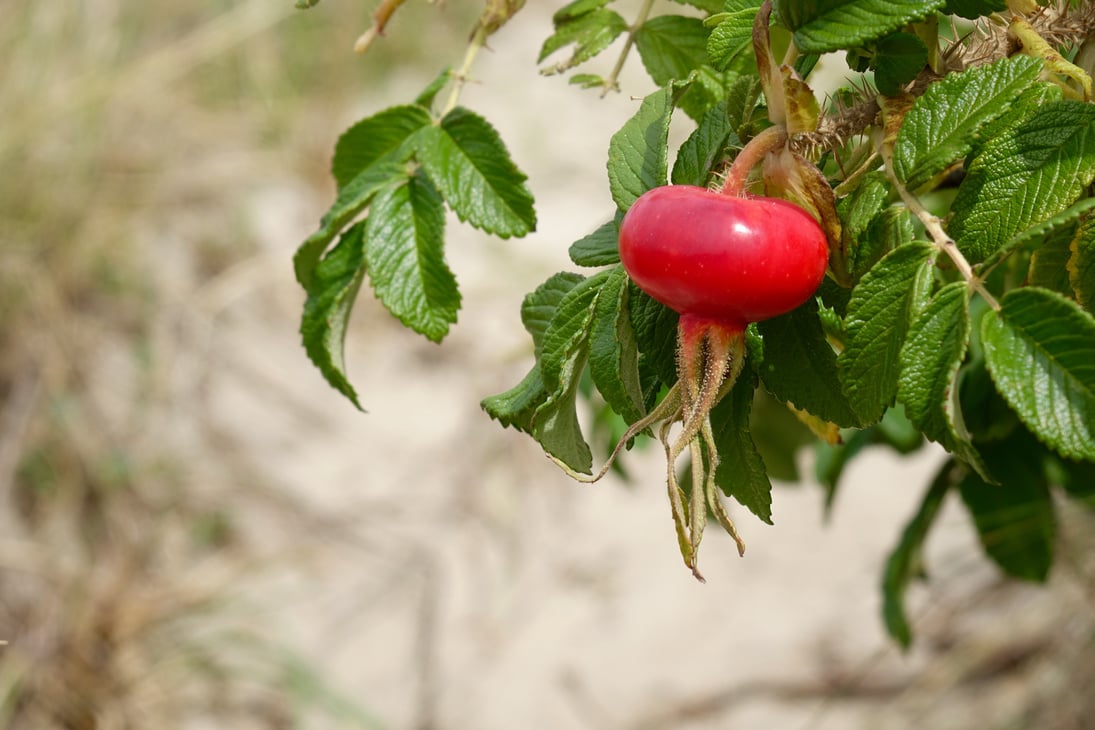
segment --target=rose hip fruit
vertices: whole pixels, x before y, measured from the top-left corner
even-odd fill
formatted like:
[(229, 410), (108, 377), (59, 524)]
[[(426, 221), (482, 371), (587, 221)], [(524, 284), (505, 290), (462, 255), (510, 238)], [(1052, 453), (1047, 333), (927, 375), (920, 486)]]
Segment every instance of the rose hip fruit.
[[(658, 436), (665, 447), (669, 498), (681, 555), (697, 579), (704, 580), (697, 566), (698, 550), (709, 512), (736, 541), (739, 553), (744, 555), (744, 544), (718, 494), (715, 481), (719, 458), (710, 412), (730, 390), (742, 371), (746, 355), (744, 330), (749, 323), (769, 319), (795, 309), (813, 295), (825, 275), (829, 254), (826, 236), (814, 218), (800, 207), (780, 199), (743, 197), (680, 185), (655, 188), (638, 197), (621, 222), (619, 244), (622, 265), (640, 289), (681, 315), (678, 328), (678, 381), (649, 413), (628, 427), (605, 466), (592, 477), (571, 474), (583, 481), (596, 481), (606, 474), (617, 454), (636, 436), (659, 422)], [(677, 480), (678, 459), (687, 449), (691, 455), (691, 490), (687, 494)]]
[(716, 320), (739, 330), (749, 323), (772, 318), (796, 308), (813, 295), (823, 279), (828, 261), (828, 247), (825, 234), (814, 218), (798, 206), (780, 199), (735, 197), (692, 186), (678, 185), (655, 188), (645, 193), (633, 204), (622, 221), (619, 237), (620, 256), (625, 269), (641, 290), (681, 314)]

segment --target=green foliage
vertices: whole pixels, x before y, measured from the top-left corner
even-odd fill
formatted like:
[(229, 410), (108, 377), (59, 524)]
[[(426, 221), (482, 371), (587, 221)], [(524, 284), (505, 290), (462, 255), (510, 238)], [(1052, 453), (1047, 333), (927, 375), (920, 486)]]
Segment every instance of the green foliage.
[(888, 558), (884, 571), (882, 584), (883, 602), (883, 618), (888, 632), (902, 647), (908, 647), (912, 641), (912, 631), (904, 606), (904, 595), (911, 581), (924, 573), (923, 558), (923, 549), (927, 536), (950, 489), (955, 475), (961, 469), (952, 461), (947, 461), (933, 480), (925, 494), (917, 511), (907, 524), (897, 545)]
[(670, 87), (665, 87), (644, 98), (636, 114), (610, 139), (608, 151), (608, 172), (610, 192), (620, 210), (626, 211), (643, 192), (667, 183), (668, 167), (667, 159), (669, 126), (672, 109), (672, 93)]
[(935, 253), (931, 245), (925, 242), (913, 242), (895, 249), (872, 268), (853, 291), (845, 319), (847, 334), (845, 346), (838, 358), (840, 382), (851, 406), (862, 422), (868, 424), (877, 422), (893, 402), (897, 392), (900, 367), (899, 355), (911, 324), (925, 307), (930, 294)]
[(1019, 124), (988, 142), (971, 164), (952, 207), (953, 215), (950, 230), (965, 255), (975, 262), (983, 260), (995, 252), (1017, 233), (1067, 208), (1079, 198), (1095, 176), (1095, 106), (1075, 101), (1064, 100), (1041, 105)]
[(750, 417), (756, 385), (753, 377), (742, 377), (728, 394), (712, 412), (711, 422), (714, 431), (717, 435), (717, 444), (720, 461), (715, 474), (716, 481), (728, 497), (732, 497), (764, 522), (772, 524), (772, 487), (766, 466), (755, 445), (750, 428)]
[(904, 118), (895, 144), (894, 165), (898, 177), (911, 189), (915, 190), (970, 152), (980, 129), (1006, 111), (1017, 95), (1036, 80), (1042, 66), (1039, 60), (1024, 56), (1019, 56), (948, 77), (930, 86)]
[(769, 391), (778, 398), (825, 421), (841, 426), (859, 426), (860, 421), (840, 387), (836, 354), (828, 341), (817, 314), (817, 301), (811, 300), (792, 312), (757, 324), (757, 330), (763, 340), (763, 347), (753, 349), (761, 379)]
[[(734, 498), (764, 522), (773, 520), (772, 478), (798, 479), (797, 450), (811, 443), (828, 510), (847, 465), (869, 448), (909, 454), (931, 440), (950, 453), (888, 559), (883, 580), (883, 619), (894, 639), (907, 647), (914, 633), (902, 601), (910, 582), (921, 574), (923, 545), (948, 493), (960, 495), (987, 556), (1008, 576), (1044, 581), (1053, 563), (1054, 489), (1095, 504), (1095, 245), (1095, 105), (1083, 97), (1084, 79), (1042, 52), (978, 44), (979, 32), (940, 46), (939, 29), (955, 13), (988, 27), (984, 16), (1004, 9), (1001, 0), (778, 0), (770, 20), (771, 43), (754, 34), (758, 0), (684, 0), (626, 19), (611, 0), (576, 0), (557, 9), (536, 63), (570, 52), (544, 73), (583, 68), (570, 82), (607, 93), (618, 88), (620, 67), (636, 55), (656, 88), (626, 89), (636, 100), (630, 118), (606, 143), (607, 185), (616, 208), (605, 223), (570, 245), (570, 258), (591, 275), (557, 273), (524, 299), (520, 316), (532, 340), (530, 370), (516, 386), (481, 401), (489, 417), (529, 435), (572, 474), (593, 472), (593, 452), (581, 427), (592, 404), (595, 424), (614, 420), (626, 446), (679, 403), (677, 314), (636, 287), (620, 263), (618, 240), (622, 217), (645, 191), (668, 184), (720, 187), (741, 150), (769, 138), (787, 120), (788, 140), (760, 155), (740, 179), (749, 194), (781, 194), (811, 211), (822, 221), (830, 243), (830, 274), (814, 298), (787, 314), (748, 326), (743, 374), (716, 396), (697, 466), (715, 464), (713, 479), (694, 483)], [(537, 220), (525, 178), (489, 121), (451, 101), (441, 113), (433, 108), (441, 89), (466, 75), (445, 71), (411, 103), (378, 112), (353, 125), (336, 144), (332, 169), (338, 193), (316, 231), (302, 243), (293, 264), (307, 296), (301, 328), (306, 351), (332, 385), (357, 404), (344, 362), (343, 342), (355, 299), (366, 279), (380, 302), (409, 328), (439, 342), (456, 320), (461, 294), (444, 258), (444, 210), (484, 232), (506, 238), (530, 234)], [(818, 55), (836, 51), (873, 76), (837, 90), (827, 110), (809, 86)], [(1095, 32), (1088, 15), (1067, 13), (1045, 33), (1065, 53)], [(686, 124), (679, 149), (670, 151), (671, 125)], [(692, 506), (688, 519), (703, 521), (707, 513)], [(610, 47), (621, 50), (616, 62), (601, 57)]]
[(785, 26), (794, 31), (794, 42), (800, 51), (811, 53), (823, 53), (856, 47), (870, 41), (882, 38), (912, 21), (923, 19), (944, 4), (943, 0), (782, 0), (776, 3), (779, 15)]
[(884, 94), (892, 96), (899, 94), (903, 86), (913, 80), (925, 66), (928, 60), (928, 51), (922, 40), (913, 33), (897, 32), (889, 35), (877, 42), (873, 62), (875, 69), (874, 79), (879, 91)]
[(460, 300), (455, 278), (446, 265), (443, 256), (444, 211), (441, 197), (428, 178), (421, 171), (379, 191), (371, 206), (371, 214), (365, 224), (364, 239), (365, 265), (377, 297), (404, 325), (437, 342), (447, 334), (450, 324), (455, 323)]
[(558, 11), (554, 16), (555, 33), (543, 42), (537, 61), (541, 62), (562, 48), (574, 45), (571, 57), (543, 70), (548, 74), (560, 73), (588, 61), (606, 49), (627, 27), (626, 21), (616, 12), (605, 8), (609, 0), (578, 0)]
[(988, 313), (981, 322), (986, 363), (1001, 393), (1027, 426), (1050, 446), (1066, 457), (1095, 461), (1095, 319), (1073, 302), (1051, 291), (1034, 287), (1024, 287), (1009, 292), (1003, 299), (999, 313)]

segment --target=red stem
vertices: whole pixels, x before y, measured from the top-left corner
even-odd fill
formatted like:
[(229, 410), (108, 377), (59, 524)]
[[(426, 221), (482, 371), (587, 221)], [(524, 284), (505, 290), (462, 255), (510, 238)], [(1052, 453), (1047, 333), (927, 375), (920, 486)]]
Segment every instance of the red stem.
[(752, 138), (743, 148), (734, 160), (727, 174), (726, 180), (718, 191), (723, 194), (732, 196), (743, 197), (747, 180), (750, 173), (763, 159), (767, 154), (783, 147), (787, 141), (787, 135), (786, 128), (782, 125), (776, 125), (765, 129)]

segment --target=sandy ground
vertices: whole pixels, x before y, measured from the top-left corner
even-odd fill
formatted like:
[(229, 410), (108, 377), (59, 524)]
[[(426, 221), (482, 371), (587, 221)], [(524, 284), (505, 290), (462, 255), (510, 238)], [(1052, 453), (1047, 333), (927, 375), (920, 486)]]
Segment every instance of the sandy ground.
[[(750, 551), (739, 559), (726, 535), (710, 529), (701, 557), (707, 585), (699, 585), (680, 563), (664, 496), (662, 457), (655, 448), (627, 456), (633, 483), (575, 484), (557, 470), (528, 438), (489, 421), (477, 401), (516, 382), (531, 360), (517, 311), (522, 296), (551, 272), (569, 267), (567, 245), (609, 217), (612, 208), (603, 171), (608, 138), (637, 107), (627, 93), (606, 99), (528, 72), (548, 14), (533, 8), (492, 42), (498, 54), (482, 57), (462, 102), (493, 120), (530, 178), (540, 220), (539, 231), (522, 241), (496, 241), (451, 219), (448, 253), (466, 301), (457, 328), (437, 347), (404, 330), (367, 296), (358, 305), (347, 347), (350, 373), (368, 413), (361, 414), (327, 386), (305, 357), (296, 330), (302, 296), (291, 276), (290, 255), (325, 210), (330, 193), (289, 177), (267, 179), (250, 197), (249, 225), (256, 230), (262, 250), (201, 291), (212, 314), (204, 352), (206, 408), (222, 444), (252, 465), (256, 490), (309, 504), (315, 512), (288, 522), (299, 536), (291, 560), (271, 565), (241, 599), (255, 620), (318, 664), (335, 687), (390, 728), (508, 729), (775, 728), (919, 727), (935, 714), (922, 686), (935, 651), (925, 645), (903, 658), (885, 638), (879, 614), (881, 566), (941, 456), (934, 449), (901, 462), (871, 451), (852, 466), (829, 522), (823, 522), (821, 490), (811, 484), (776, 487), (773, 528), (734, 508)], [(951, 504), (933, 538), (929, 557), (939, 569), (933, 589), (914, 589), (909, 604), (927, 626), (943, 586), (984, 586), (995, 573), (977, 558), (966, 518)], [(363, 114), (411, 98), (409, 78), (366, 97)], [(639, 94), (649, 87), (635, 67), (624, 88)], [(1029, 608), (1039, 595), (1022, 591), (1007, 604)], [(934, 727), (967, 727), (959, 714)]]

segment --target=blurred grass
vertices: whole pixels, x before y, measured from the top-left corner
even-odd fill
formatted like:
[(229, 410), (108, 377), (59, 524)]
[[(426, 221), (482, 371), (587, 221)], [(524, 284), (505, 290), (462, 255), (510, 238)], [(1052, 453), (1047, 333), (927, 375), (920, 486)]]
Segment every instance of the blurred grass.
[(296, 727), (312, 709), (327, 717), (324, 727), (377, 727), (367, 710), (339, 696), (288, 649), (248, 631), (234, 591), (259, 559), (245, 525), (257, 513), (297, 508), (263, 502), (254, 492), (227, 497), (239, 481), (255, 478), (236, 457), (203, 448), (200, 421), (179, 429), (180, 404), (193, 395), (172, 382), (173, 353), (188, 345), (178, 325), (184, 296), (255, 253), (258, 244), (242, 213), (257, 182), (276, 175), (326, 188), (326, 162), (335, 136), (359, 108), (376, 107), (396, 63), (427, 77), (459, 50), (462, 39), (449, 30), (452, 21), (468, 25), (477, 8), (440, 9), (414, 3), (392, 23), (393, 39), (378, 46), (367, 62), (351, 54), (353, 40), (368, 24), (369, 4), (331, 0), (308, 12), (294, 10), (292, 0), (192, 1), (71, 0), (58, 3), (6, 0), (0, 14), (0, 297), (0, 642), (0, 727), (30, 730), (181, 727), (205, 719), (217, 727)]
[[(331, 190), (326, 168), (333, 139), (357, 115), (413, 96), (419, 83), (458, 58), (479, 4), (452, 0), (444, 9), (419, 2), (406, 4), (365, 60), (349, 52), (357, 35), (368, 26), (372, 3), (326, 0), (307, 13), (292, 9), (293, 0), (143, 0), (71, 0), (51, 3), (9, 0), (0, 4), (0, 380), (0, 642), (0, 727), (15, 730), (208, 727), (379, 727), (365, 697), (347, 700), (299, 655), (253, 627), (239, 588), (271, 558), (250, 523), (296, 515), (307, 506), (265, 499), (261, 491), (240, 487), (260, 479), (237, 453), (209, 447), (218, 437), (187, 406), (200, 386), (200, 376), (180, 386), (173, 372), (175, 355), (192, 347), (193, 294), (262, 252), (260, 238), (246, 214), (252, 191), (270, 177), (306, 182), (325, 201)], [(1024, 711), (1028, 727), (1084, 727), (1095, 678), (1090, 617), (1080, 617), (1063, 637), (1041, 637), (1045, 676)], [(1065, 574), (1067, 609), (1084, 605), (1095, 582), (1084, 543)], [(930, 683), (900, 698), (926, 716), (939, 692)], [(983, 674), (972, 672), (951, 681), (960, 702), (968, 685), (980, 692)], [(949, 625), (937, 629), (939, 643), (957, 642)], [(1000, 648), (1010, 640), (1005, 630), (991, 640)], [(288, 272), (288, 252), (274, 252)]]

